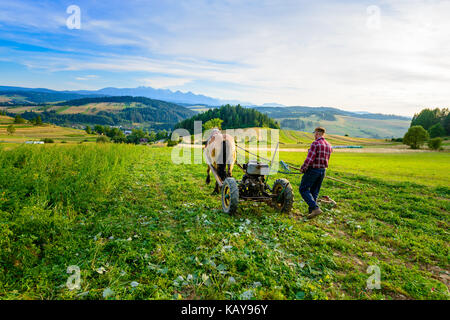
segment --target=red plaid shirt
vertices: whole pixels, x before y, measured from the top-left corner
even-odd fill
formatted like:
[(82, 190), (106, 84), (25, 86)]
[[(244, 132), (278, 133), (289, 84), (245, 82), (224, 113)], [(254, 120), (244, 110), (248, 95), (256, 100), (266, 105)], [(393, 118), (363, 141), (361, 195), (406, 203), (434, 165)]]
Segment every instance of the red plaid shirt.
[(330, 144), (322, 137), (320, 137), (312, 143), (305, 161), (301, 168), (301, 169), (305, 170), (309, 167), (316, 168), (328, 168), (328, 163), (330, 156), (332, 152), (332, 148)]

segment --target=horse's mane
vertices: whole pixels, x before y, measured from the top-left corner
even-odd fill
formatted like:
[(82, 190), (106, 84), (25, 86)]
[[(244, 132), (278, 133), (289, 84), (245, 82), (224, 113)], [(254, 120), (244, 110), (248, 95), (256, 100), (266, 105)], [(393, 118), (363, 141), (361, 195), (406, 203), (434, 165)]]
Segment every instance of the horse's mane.
[(211, 130), (208, 140), (212, 138), (211, 137), (215, 136), (213, 135), (221, 134), (221, 133), (220, 129), (216, 128), (215, 128), (211, 129)]

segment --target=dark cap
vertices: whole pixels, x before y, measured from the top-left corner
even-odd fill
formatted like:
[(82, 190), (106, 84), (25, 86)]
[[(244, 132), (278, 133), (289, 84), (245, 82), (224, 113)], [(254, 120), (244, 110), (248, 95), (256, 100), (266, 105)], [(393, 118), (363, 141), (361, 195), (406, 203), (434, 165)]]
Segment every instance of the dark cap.
[(313, 133), (317, 132), (316, 131), (320, 132), (325, 133), (326, 131), (324, 127), (316, 127)]

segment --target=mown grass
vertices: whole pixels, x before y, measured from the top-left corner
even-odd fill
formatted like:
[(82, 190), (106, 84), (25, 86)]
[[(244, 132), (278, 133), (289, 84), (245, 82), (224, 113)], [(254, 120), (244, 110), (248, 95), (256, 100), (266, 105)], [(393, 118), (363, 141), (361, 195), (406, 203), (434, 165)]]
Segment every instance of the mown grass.
[[(338, 202), (338, 208), (326, 208), (325, 214), (310, 222), (302, 218), (306, 208), (296, 190), (294, 211), (290, 216), (276, 212), (265, 204), (243, 203), (236, 216), (230, 217), (221, 212), (220, 197), (211, 195), (213, 187), (204, 185), (205, 165), (175, 165), (170, 161), (171, 149), (128, 145), (84, 145), (56, 146), (21, 146), (8, 151), (0, 151), (0, 299), (102, 299), (104, 290), (108, 288), (113, 292), (108, 299), (440, 299), (448, 299), (449, 239), (449, 186), (432, 187), (417, 183), (388, 181), (360, 173), (334, 172), (333, 174), (364, 189), (351, 188), (326, 179), (322, 191)], [(371, 264), (381, 268), (381, 290), (366, 290), (367, 268)], [(70, 291), (65, 284), (70, 275), (65, 272), (69, 265), (78, 265), (81, 270), (81, 289)], [(300, 176), (289, 176), (295, 190), (299, 187)]]

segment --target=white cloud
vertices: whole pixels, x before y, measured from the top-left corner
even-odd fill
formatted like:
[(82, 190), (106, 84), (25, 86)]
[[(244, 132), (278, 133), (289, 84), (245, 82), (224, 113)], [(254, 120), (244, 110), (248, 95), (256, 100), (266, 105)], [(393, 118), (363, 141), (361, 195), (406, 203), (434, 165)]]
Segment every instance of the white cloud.
[(99, 78), (97, 75), (85, 75), (87, 76), (76, 77), (75, 79), (80, 81), (84, 81), (91, 80)]
[(147, 86), (150, 86), (157, 89), (164, 89), (181, 86), (186, 84), (192, 81), (192, 79), (182, 78), (159, 77), (158, 77), (154, 77), (150, 78), (146, 78), (137, 80)]
[[(118, 72), (133, 71), (138, 73), (161, 74), (166, 76), (137, 76), (138, 82), (161, 88), (187, 86), (195, 82), (204, 83), (196, 92), (226, 99), (237, 99), (261, 103), (273, 101), (289, 105), (323, 105), (376, 112), (411, 114), (425, 106), (445, 106), (450, 99), (448, 85), (450, 78), (450, 5), (450, 1), (387, 0), (370, 3), (379, 6), (381, 14), (380, 30), (367, 29), (367, 6), (361, 2), (307, 1), (201, 1), (153, 3), (149, 6), (143, 2), (133, 2), (122, 12), (118, 9), (111, 15), (94, 13), (87, 4), (81, 5), (83, 17), (82, 26), (84, 41), (112, 50), (103, 50), (80, 46), (73, 49), (80, 55), (54, 54), (48, 57), (43, 53), (19, 56), (15, 58), (31, 68), (46, 68), (53, 72), (64, 70), (104, 70)], [(35, 27), (38, 21), (30, 18), (30, 10), (24, 8), (29, 25)], [(57, 23), (51, 19), (45, 24), (49, 29)], [(131, 50), (119, 51), (120, 46), (126, 46)], [(207, 83), (225, 83), (222, 87)], [(62, 45), (72, 50), (69, 42)]]

